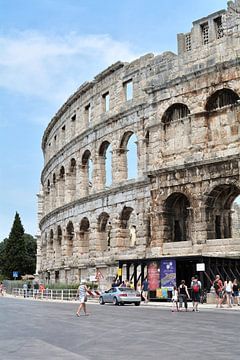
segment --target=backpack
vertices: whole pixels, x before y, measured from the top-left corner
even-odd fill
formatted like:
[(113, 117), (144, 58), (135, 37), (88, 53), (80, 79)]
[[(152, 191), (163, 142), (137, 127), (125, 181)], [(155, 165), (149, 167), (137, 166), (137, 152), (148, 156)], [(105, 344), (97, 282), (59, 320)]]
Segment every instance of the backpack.
[(200, 287), (198, 281), (194, 281), (192, 287), (192, 289), (194, 293), (198, 293), (200, 289)]

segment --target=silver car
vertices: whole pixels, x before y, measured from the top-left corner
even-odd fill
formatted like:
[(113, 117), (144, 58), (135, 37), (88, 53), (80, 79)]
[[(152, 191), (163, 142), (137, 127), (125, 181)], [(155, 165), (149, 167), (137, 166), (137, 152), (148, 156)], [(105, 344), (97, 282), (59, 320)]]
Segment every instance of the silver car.
[(137, 306), (139, 306), (141, 302), (141, 296), (140, 292), (130, 288), (113, 287), (106, 291), (102, 293), (99, 297), (99, 303), (102, 305), (106, 303), (112, 303), (115, 305), (121, 305), (133, 303)]

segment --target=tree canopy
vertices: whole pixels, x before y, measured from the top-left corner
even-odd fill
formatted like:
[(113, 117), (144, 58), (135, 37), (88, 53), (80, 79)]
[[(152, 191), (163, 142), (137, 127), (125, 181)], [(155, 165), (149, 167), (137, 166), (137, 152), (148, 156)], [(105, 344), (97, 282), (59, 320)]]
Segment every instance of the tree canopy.
[(36, 240), (33, 236), (24, 233), (24, 230), (19, 214), (16, 212), (13, 224), (8, 238), (4, 239), (4, 241), (0, 243), (0, 268), (1, 274), (10, 279), (13, 277), (13, 271), (17, 271), (19, 274), (19, 276), (26, 274), (31, 274), (35, 273), (36, 265)]

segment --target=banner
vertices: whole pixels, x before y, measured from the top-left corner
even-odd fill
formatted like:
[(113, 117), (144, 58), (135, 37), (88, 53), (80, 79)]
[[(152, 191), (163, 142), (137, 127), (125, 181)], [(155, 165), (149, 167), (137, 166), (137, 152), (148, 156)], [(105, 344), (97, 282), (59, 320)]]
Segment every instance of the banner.
[(159, 267), (157, 262), (153, 262), (148, 265), (148, 287), (150, 291), (154, 291), (158, 288), (159, 288), (160, 277), (159, 272)]
[(160, 272), (161, 278), (161, 287), (164, 288), (171, 288), (174, 286), (176, 286), (176, 260), (172, 259), (163, 259), (165, 260), (161, 260)]

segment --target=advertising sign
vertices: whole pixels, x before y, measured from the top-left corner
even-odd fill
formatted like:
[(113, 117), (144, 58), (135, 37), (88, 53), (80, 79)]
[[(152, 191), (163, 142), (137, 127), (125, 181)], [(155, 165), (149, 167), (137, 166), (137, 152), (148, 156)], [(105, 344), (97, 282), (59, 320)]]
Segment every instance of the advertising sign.
[(196, 266), (196, 271), (205, 271), (205, 263), (197, 263)]
[(12, 274), (13, 278), (18, 278), (18, 271), (13, 271)]
[(155, 291), (158, 287), (159, 289), (159, 280), (160, 282), (159, 270), (158, 263), (157, 262), (153, 262), (148, 265), (148, 286), (150, 291)]
[(161, 287), (164, 288), (171, 288), (174, 286), (176, 286), (176, 260), (172, 259), (163, 259), (165, 260), (161, 260), (160, 274), (161, 276)]
[(168, 288), (160, 288), (156, 289), (156, 297), (162, 299), (168, 299)]

